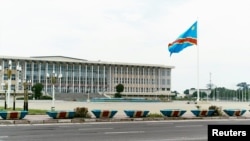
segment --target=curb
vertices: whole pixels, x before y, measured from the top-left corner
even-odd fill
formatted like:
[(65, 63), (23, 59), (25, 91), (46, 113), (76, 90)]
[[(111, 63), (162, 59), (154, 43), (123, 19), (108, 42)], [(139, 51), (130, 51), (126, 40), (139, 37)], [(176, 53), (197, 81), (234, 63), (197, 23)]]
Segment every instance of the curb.
[(185, 117), (159, 117), (151, 118), (148, 117), (144, 118), (82, 118), (64, 119), (57, 119), (39, 120), (29, 120), (25, 119), (13, 120), (0, 120), (0, 125), (27, 124), (52, 124), (71, 123), (77, 123), (102, 122), (124, 122), (149, 121), (155, 121), (180, 120), (203, 120), (201, 119), (207, 120), (226, 119), (250, 119), (250, 117), (189, 117), (191, 118)]

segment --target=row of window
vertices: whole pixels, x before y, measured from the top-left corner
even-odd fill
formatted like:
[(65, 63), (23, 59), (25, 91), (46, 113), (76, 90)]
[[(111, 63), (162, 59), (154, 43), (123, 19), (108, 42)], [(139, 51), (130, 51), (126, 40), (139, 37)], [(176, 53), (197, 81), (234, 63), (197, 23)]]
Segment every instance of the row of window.
[[(57, 74), (62, 73), (62, 77), (59, 82), (60, 82), (61, 90), (74, 91), (74, 88), (69, 85), (77, 86), (78, 92), (84, 91), (84, 88), (78, 88), (87, 84), (91, 84), (93, 88), (93, 92), (100, 90), (99, 88), (96, 88), (96, 86), (103, 86), (108, 87), (114, 91), (115, 91), (115, 85), (120, 83), (123, 84), (134, 84), (153, 85), (157, 87), (170, 87), (170, 75), (171, 69), (166, 69), (168, 68), (161, 69), (137, 67), (119, 67), (111, 66), (113, 67), (106, 66), (88, 65), (88, 66), (68, 64), (56, 64), (48, 63), (50, 64), (42, 63), (33, 63), (29, 62), (25, 63), (22, 61), (19, 62), (22, 68), (22, 72), (20, 73), (13, 71), (11, 78), (14, 81), (26, 79), (27, 80), (33, 80), (32, 84), (39, 83), (48, 84), (48, 89), (50, 89), (50, 82), (47, 80), (46, 75), (47, 72), (51, 74), (52, 72), (56, 72)], [(140, 88), (141, 85), (137, 85), (134, 87), (125, 87), (126, 90), (130, 92), (140, 91), (144, 92), (153, 91), (152, 88)], [(14, 71), (17, 67), (18, 62), (12, 62), (12, 68)], [(4, 68), (7, 69), (8, 67), (8, 62), (4, 60)], [(4, 72), (3, 77), (4, 81), (8, 79), (6, 72)], [(69, 88), (63, 88), (67, 86)]]

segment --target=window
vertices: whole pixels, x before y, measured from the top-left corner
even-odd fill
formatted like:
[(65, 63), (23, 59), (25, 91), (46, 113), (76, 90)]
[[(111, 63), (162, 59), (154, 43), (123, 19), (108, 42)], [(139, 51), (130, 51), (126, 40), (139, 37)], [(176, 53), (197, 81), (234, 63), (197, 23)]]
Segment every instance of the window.
[(14, 74), (11, 75), (11, 80), (16, 80), (16, 75)]

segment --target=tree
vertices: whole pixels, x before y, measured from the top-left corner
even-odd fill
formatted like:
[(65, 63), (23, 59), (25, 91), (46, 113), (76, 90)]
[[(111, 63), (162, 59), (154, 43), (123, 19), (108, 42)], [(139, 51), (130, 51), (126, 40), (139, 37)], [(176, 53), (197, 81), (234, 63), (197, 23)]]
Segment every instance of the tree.
[(115, 99), (116, 98), (121, 98), (122, 97), (121, 92), (125, 91), (124, 90), (124, 86), (122, 84), (118, 84), (116, 87)]
[(124, 87), (123, 84), (118, 84), (116, 87), (116, 92), (120, 93), (124, 91)]
[(206, 85), (207, 88), (211, 90), (211, 89), (215, 88), (215, 85), (211, 83), (210, 83)]
[[(200, 93), (200, 98), (203, 98), (207, 96), (208, 95), (204, 92), (200, 92), (199, 95)], [(192, 97), (197, 97), (197, 91), (195, 91), (192, 95)]]
[(238, 83), (237, 86), (239, 87), (237, 91), (239, 98), (241, 98), (242, 102), (244, 100), (245, 102), (248, 98), (249, 100), (249, 87), (250, 85), (245, 82), (240, 82), (242, 83)]
[(238, 83), (237, 86), (238, 88), (239, 86), (239, 89), (243, 90), (247, 90), (249, 86), (250, 85), (245, 82), (240, 82), (242, 83)]
[(35, 95), (35, 99), (40, 98), (42, 95), (42, 89), (44, 88), (43, 84), (40, 83), (36, 83), (36, 84), (32, 86), (32, 91)]
[(189, 94), (189, 90), (187, 88), (184, 92), (184, 94), (188, 95)]
[(121, 93), (117, 93), (119, 92), (115, 93), (114, 97), (117, 98), (121, 98), (122, 97)]
[(178, 91), (173, 91), (171, 92), (175, 94), (175, 95), (179, 94)]

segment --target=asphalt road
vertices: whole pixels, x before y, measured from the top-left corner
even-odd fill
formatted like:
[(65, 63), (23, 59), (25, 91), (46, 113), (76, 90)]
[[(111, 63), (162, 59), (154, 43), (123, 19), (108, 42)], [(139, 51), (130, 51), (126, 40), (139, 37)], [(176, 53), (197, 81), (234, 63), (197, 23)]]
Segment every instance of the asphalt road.
[(123, 122), (95, 122), (91, 123), (71, 124), (54, 124), (32, 125), (0, 125), (0, 141), (186, 141), (207, 141), (207, 126), (210, 124), (234, 124), (238, 125), (245, 124), (249, 124), (250, 120), (248, 119), (220, 119), (218, 120), (185, 120), (163, 121)]

